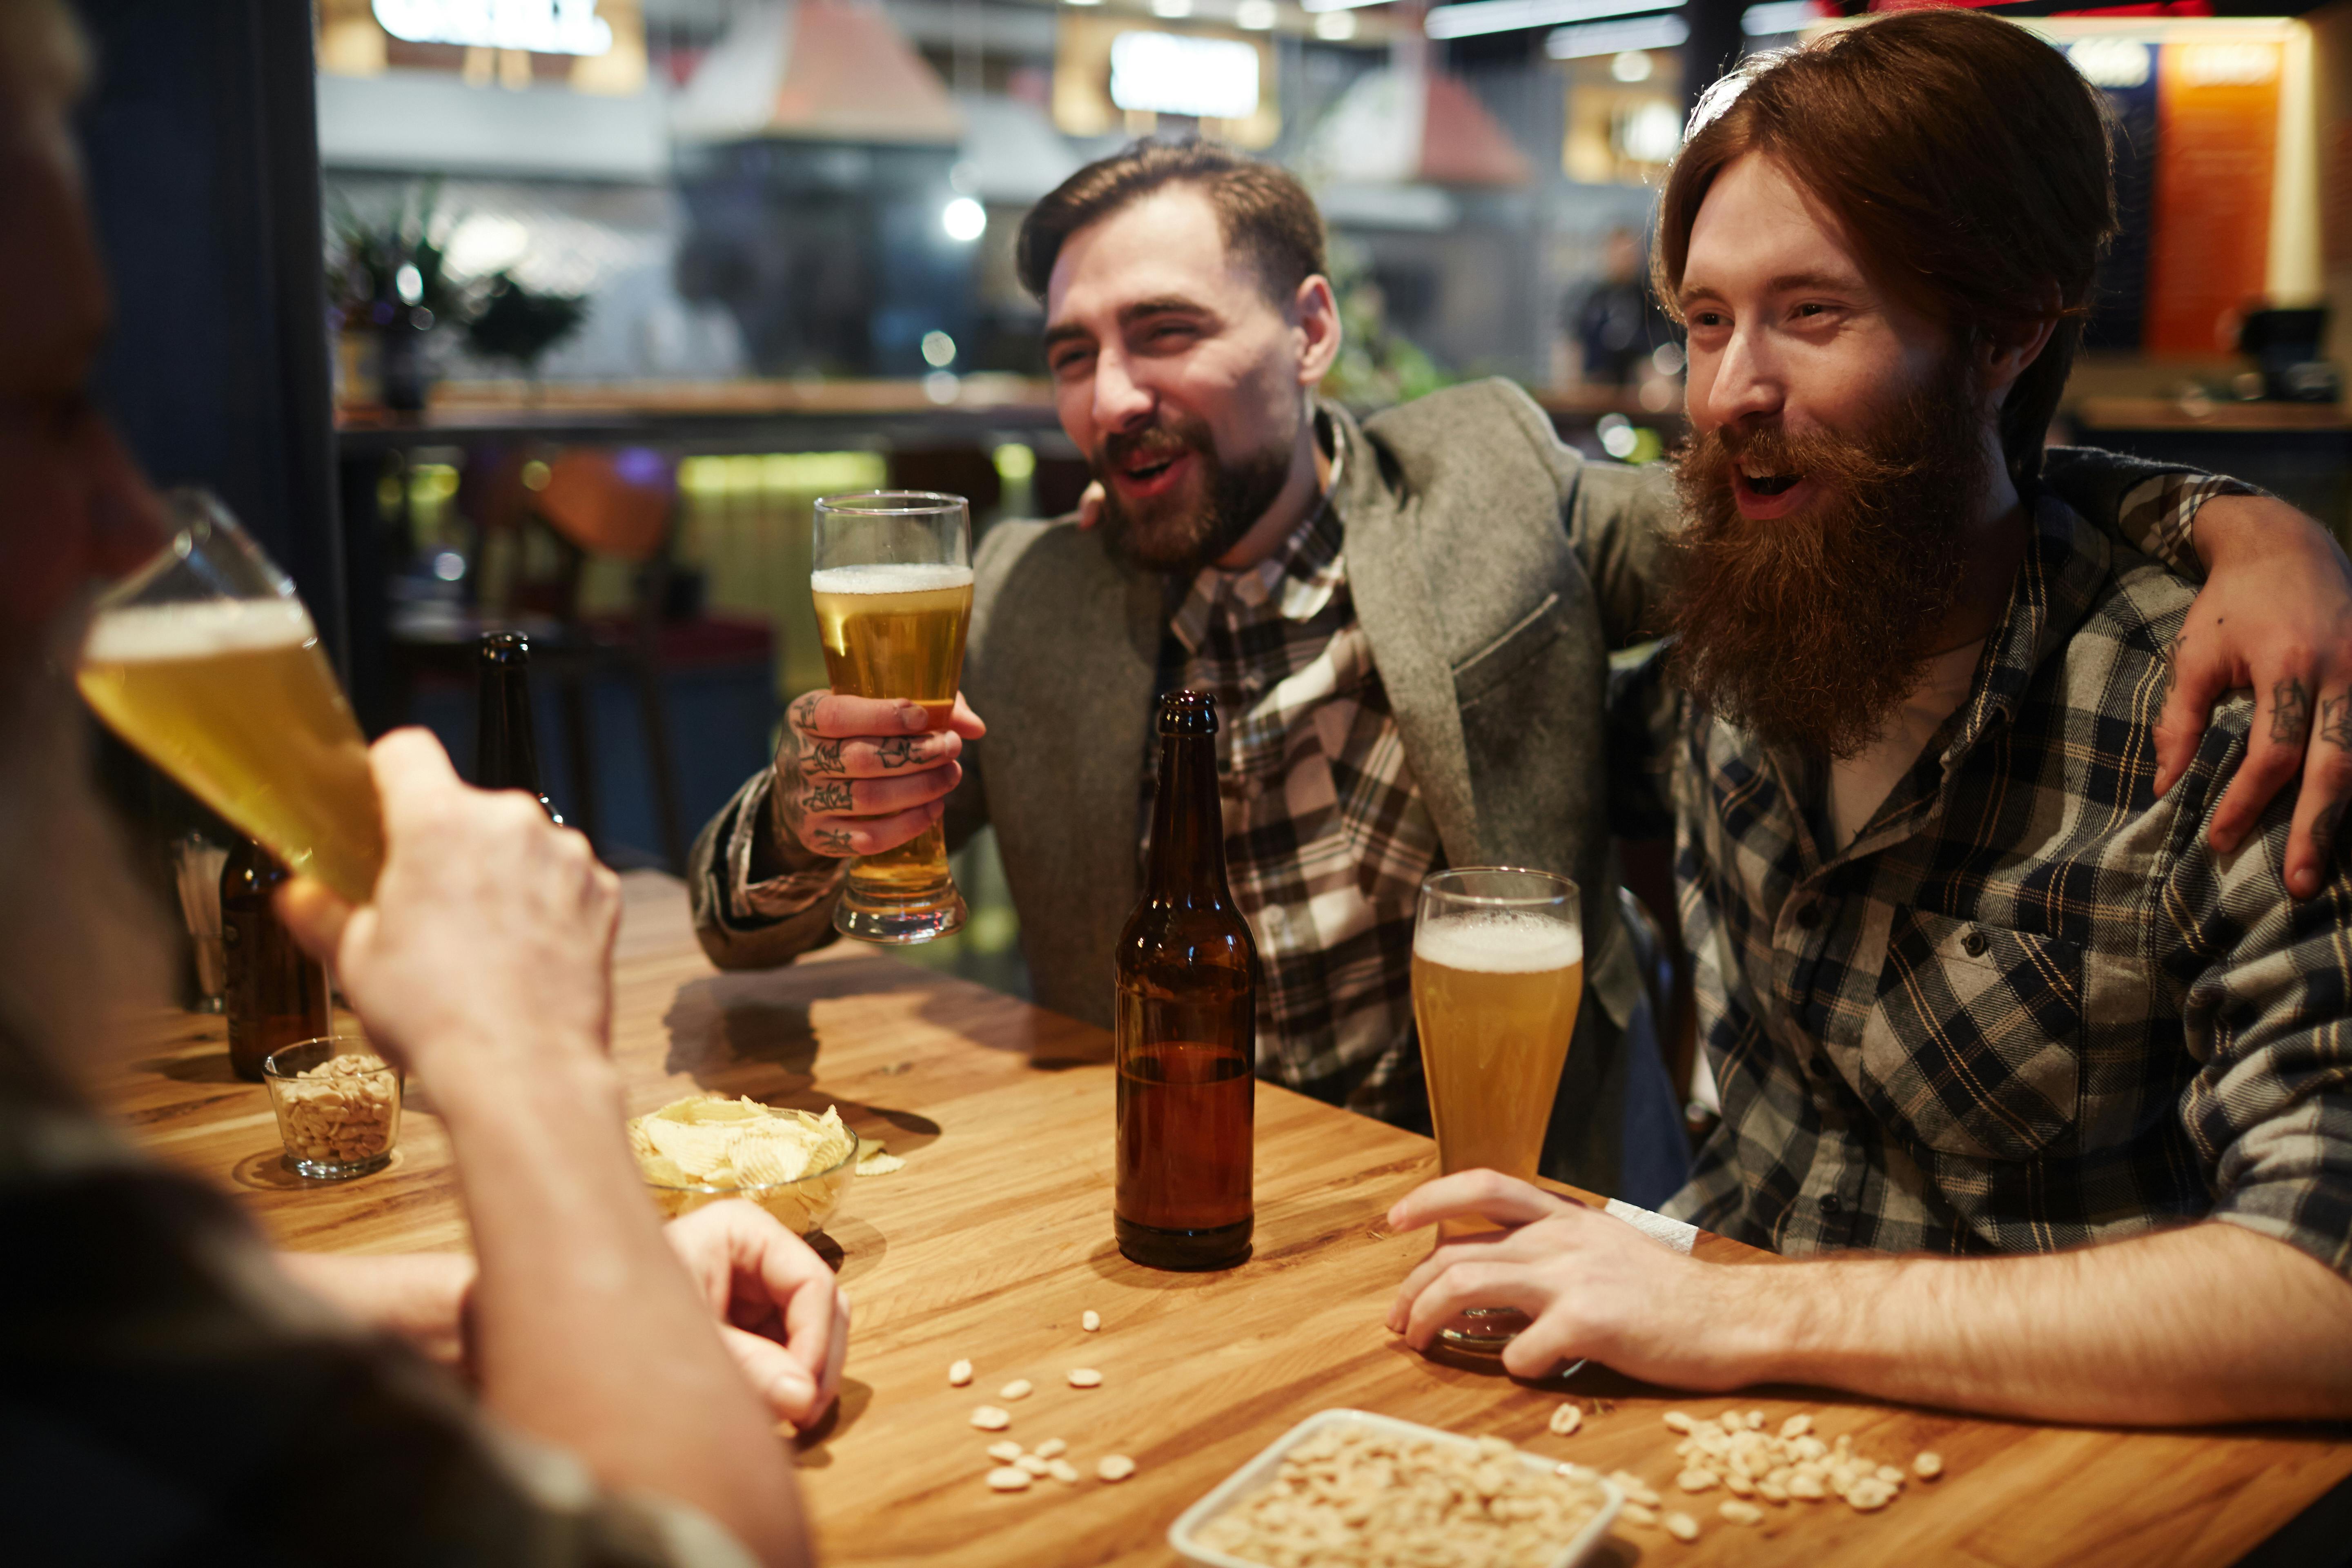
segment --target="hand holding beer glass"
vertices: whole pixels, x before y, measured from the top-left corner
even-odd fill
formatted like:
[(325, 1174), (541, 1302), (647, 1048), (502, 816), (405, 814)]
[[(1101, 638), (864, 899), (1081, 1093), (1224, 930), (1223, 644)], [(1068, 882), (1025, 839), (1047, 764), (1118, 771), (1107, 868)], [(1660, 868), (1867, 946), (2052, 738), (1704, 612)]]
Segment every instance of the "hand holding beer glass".
[[(1443, 1174), (1484, 1168), (1525, 1180), (1533, 1179), (1580, 1000), (1583, 974), (1579, 890), (1572, 879), (1551, 873), (1505, 868), (1475, 868), (1438, 872), (1424, 879), (1419, 900), (1412, 962), (1412, 1001)], [(1474, 1354), (1496, 1355), (1528, 1322), (1516, 1310), (1471, 1308), (1438, 1335), (1443, 1343)], [(1440, 1227), (1439, 1244), (1488, 1228), (1458, 1219)]]
[(320, 647), (310, 616), (289, 581), (210, 495), (178, 489), (168, 498), (178, 531), (164, 551), (99, 599), (76, 676), (85, 700), (114, 731), (204, 802), (300, 875), (315, 878), (355, 905), (370, 900), (384, 854), (379, 806), (364, 740)]
[[(838, 695), (918, 703), (925, 717), (923, 734), (943, 735), (951, 729), (972, 599), (968, 510), (963, 498), (929, 492), (878, 491), (820, 499), (815, 504), (812, 589), (832, 690)], [(952, 932), (963, 925), (967, 911), (948, 868), (944, 828), (936, 819), (904, 844), (861, 856), (852, 867), (833, 922), (845, 935), (885, 943), (915, 943)], [(797, 759), (808, 796), (794, 806), (856, 815), (893, 773), (931, 765), (944, 754), (903, 733), (856, 742), (816, 742), (830, 750)], [(852, 776), (859, 767), (879, 779)]]

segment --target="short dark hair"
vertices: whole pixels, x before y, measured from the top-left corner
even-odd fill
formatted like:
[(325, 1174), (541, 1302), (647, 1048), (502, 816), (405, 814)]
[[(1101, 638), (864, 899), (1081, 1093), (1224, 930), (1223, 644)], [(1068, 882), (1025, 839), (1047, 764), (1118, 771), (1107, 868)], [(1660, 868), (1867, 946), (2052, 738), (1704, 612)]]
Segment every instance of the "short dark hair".
[(1024, 288), (1043, 302), (1059, 251), (1070, 237), (1147, 195), (1177, 183), (1198, 186), (1217, 215), (1225, 245), (1249, 257), (1270, 300), (1286, 307), (1307, 278), (1325, 272), (1325, 226), (1311, 196), (1290, 173), (1213, 142), (1193, 140), (1171, 142), (1146, 140), (1085, 166), (1038, 202), (1023, 223), (1016, 247), (1017, 275)]
[(1738, 96), (1693, 133), (1674, 162), (1660, 204), (1653, 279), (1666, 310), (1675, 313), (1696, 217), (1716, 176), (1747, 153), (1762, 153), (1780, 164), (1842, 223), (1873, 279), (1942, 321), (1962, 345), (2052, 322), (2049, 343), (2011, 388), (1999, 416), (2003, 454), (2013, 480), (2028, 488), (2039, 471), (2041, 448), (2079, 347), (2102, 256), (2116, 229), (2109, 116), (2104, 100), (2058, 50), (2016, 25), (1968, 9), (1903, 10), (1786, 52), (1758, 58), (1709, 91)]

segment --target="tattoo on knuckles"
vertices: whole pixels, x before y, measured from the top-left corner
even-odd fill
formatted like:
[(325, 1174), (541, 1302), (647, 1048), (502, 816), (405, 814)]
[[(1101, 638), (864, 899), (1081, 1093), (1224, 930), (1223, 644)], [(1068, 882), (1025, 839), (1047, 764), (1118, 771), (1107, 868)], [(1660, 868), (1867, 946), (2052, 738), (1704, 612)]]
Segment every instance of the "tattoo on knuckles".
[(2332, 698), (2323, 699), (2319, 711), (2319, 734), (2322, 739), (2343, 750), (2352, 750), (2352, 691)]
[(2271, 738), (2279, 742), (2300, 743), (2307, 733), (2311, 712), (2310, 695), (2298, 678), (2290, 677), (2274, 683)]
[(884, 740), (876, 748), (876, 760), (882, 768), (892, 770), (918, 765), (925, 760), (925, 750), (919, 737), (898, 737)]
[(849, 834), (845, 830), (828, 829), (816, 829), (814, 847), (826, 854), (836, 856), (848, 856), (855, 853)]
[(803, 810), (810, 814), (845, 813), (854, 811), (854, 793), (852, 784), (846, 779), (834, 782), (810, 784), (803, 790), (800, 805)]
[(815, 775), (830, 774), (838, 775), (846, 772), (844, 752), (845, 742), (838, 739), (815, 738), (809, 741), (801, 766), (803, 773)]

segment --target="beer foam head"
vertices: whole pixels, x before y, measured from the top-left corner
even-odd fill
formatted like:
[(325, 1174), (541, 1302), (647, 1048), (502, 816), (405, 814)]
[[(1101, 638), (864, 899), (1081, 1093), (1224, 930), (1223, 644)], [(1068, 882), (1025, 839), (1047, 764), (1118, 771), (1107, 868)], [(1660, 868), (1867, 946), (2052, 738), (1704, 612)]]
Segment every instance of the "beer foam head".
[(971, 566), (937, 563), (891, 563), (827, 568), (812, 573), (813, 592), (839, 595), (877, 595), (969, 588), (974, 579)]
[(303, 605), (292, 599), (236, 600), (135, 606), (104, 611), (94, 619), (84, 649), (85, 660), (122, 664), (178, 660), (303, 645), (314, 639), (316, 632)]
[(1454, 969), (1496, 973), (1530, 973), (1560, 969), (1582, 961), (1581, 932), (1562, 923), (1527, 913), (1496, 911), (1457, 915), (1423, 922), (1416, 931), (1414, 956)]

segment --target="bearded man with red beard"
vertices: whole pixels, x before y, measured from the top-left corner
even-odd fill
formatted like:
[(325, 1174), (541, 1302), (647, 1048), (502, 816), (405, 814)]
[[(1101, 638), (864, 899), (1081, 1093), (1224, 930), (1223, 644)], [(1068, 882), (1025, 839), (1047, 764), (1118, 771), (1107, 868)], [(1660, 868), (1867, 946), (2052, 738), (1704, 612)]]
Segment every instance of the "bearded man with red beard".
[(1693, 437), (1677, 471), (1686, 513), (1671, 666), (1684, 690), (1658, 731), (1672, 761), (1684, 902), (1723, 1119), (1668, 1214), (1804, 1261), (1761, 1270), (1694, 1263), (1606, 1216), (1488, 1172), (1429, 1183), (1390, 1213), (1398, 1229), (1475, 1212), (1507, 1226), (1500, 1236), (1444, 1245), (1405, 1281), (1391, 1323), (1419, 1345), (1465, 1306), (1515, 1307), (1535, 1320), (1505, 1357), (1524, 1376), (1585, 1355), (1646, 1380), (1700, 1389), (1802, 1382), (1927, 1405), (2046, 1419), (2164, 1424), (2352, 1415), (2352, 879), (2333, 849), (2338, 807), (2315, 785), (2276, 798), (2242, 846), (2216, 847), (2223, 798), (2258, 735), (2296, 743), (2316, 716), (2334, 769), (2352, 746), (2352, 693), (2290, 679), (2228, 700), (2193, 746), (2160, 730), (2191, 590), (2160, 564), (2103, 536), (2042, 485), (2042, 441), (2079, 335), (2115, 205), (2097, 95), (2035, 36), (1973, 11), (1907, 11), (1748, 65), (1704, 101), (1660, 204), (1657, 279), (1688, 331)]

